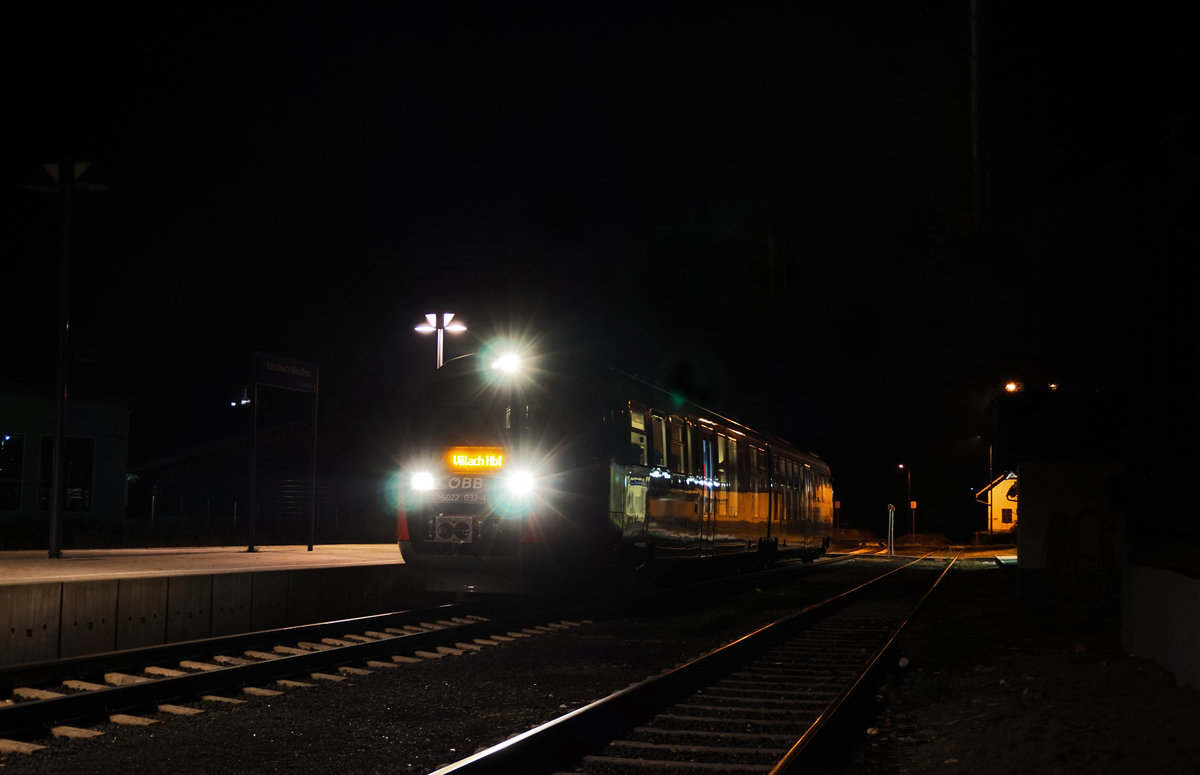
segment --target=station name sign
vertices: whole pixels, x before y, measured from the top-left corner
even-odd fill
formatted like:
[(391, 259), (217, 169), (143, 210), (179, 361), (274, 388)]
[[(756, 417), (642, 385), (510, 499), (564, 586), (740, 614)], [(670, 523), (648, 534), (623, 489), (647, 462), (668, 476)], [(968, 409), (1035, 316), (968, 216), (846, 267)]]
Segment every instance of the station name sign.
[(475, 471), (498, 470), (503, 469), (505, 450), (501, 447), (453, 447), (447, 454), (447, 462), (450, 468), (457, 471)]
[(256, 380), (258, 384), (295, 391), (314, 393), (318, 391), (319, 371), (318, 365), (292, 359), (259, 353), (255, 353)]

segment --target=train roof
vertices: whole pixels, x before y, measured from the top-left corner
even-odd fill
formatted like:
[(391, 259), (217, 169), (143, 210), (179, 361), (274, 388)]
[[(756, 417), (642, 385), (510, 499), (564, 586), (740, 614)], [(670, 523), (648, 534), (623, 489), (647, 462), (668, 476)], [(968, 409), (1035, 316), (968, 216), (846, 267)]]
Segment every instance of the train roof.
[[(690, 400), (679, 391), (609, 365), (598, 359), (575, 354), (551, 354), (531, 359), (527, 366), (526, 383), (542, 384), (553, 395), (571, 395), (573, 399), (585, 402), (591, 399), (611, 398), (615, 388), (628, 385), (637, 391), (633, 396), (626, 390), (622, 394), (651, 408), (698, 419), (702, 417), (768, 445), (786, 449), (800, 457), (810, 458), (821, 465), (827, 465), (817, 454), (798, 448), (782, 437), (753, 428), (719, 411)], [(494, 372), (493, 363), (497, 356), (495, 352), (481, 351), (452, 358), (429, 377), (421, 391), (436, 390), (439, 383)]]

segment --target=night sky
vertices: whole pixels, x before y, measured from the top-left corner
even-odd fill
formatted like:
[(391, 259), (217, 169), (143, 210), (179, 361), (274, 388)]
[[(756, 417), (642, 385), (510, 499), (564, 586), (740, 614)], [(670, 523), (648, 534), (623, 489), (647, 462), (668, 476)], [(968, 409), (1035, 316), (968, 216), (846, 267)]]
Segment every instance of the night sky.
[(228, 401), (247, 384), (251, 353), (260, 350), (320, 364), (322, 426), (388, 456), (414, 380), (433, 367), (435, 342), (412, 331), (427, 312), (454, 311), (471, 331), (446, 343), (449, 358), (509, 330), (582, 349), (600, 344), (617, 367), (681, 386), (700, 401), (814, 450), (830, 461), (846, 519), (864, 525), (905, 496), (897, 462), (913, 467), (913, 497), (930, 507), (930, 527), (956, 532), (983, 519), (969, 489), (984, 485), (999, 384), (1014, 378), (1037, 390), (1051, 380), (1081, 391), (1143, 391), (1151, 373), (1180, 379), (1195, 421), (1195, 387), (1196, 125), (1183, 20), (1088, 7), (1048, 14), (1043, 4), (979, 3), (979, 176), (972, 159), (969, 2), (738, 4), (710, 11), (693, 4), (275, 4), (225, 9), (191, 5), (132, 11), (46, 7), (9, 19), (4, 259), (5, 357), (0, 381), (53, 386), (60, 246), (58, 198), (26, 187), (50, 182), (39, 165), (64, 158), (94, 162), (82, 180), (111, 190), (76, 192), (71, 223), (72, 388), (119, 396), (133, 402), (131, 456), (137, 462), (245, 428)]

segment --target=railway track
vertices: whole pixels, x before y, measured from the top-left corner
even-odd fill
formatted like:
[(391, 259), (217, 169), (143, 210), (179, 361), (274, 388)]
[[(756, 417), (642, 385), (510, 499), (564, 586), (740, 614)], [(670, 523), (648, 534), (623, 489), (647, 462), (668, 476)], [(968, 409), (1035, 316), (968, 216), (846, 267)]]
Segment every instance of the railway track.
[[(346, 678), (376, 682), (404, 672), (387, 670), (403, 663), (438, 662), (438, 657), (489, 649), (491, 645), (562, 630), (578, 621), (625, 617), (648, 620), (664, 610), (686, 610), (701, 602), (753, 589), (751, 597), (777, 582), (786, 588), (794, 574), (808, 577), (799, 588), (807, 602), (821, 598), (820, 589), (834, 590), (846, 584), (821, 570), (845, 564), (850, 558), (831, 559), (637, 595), (619, 596), (599, 606), (529, 610), (529, 602), (504, 607), (454, 606), (360, 618), (53, 662), (0, 669), (0, 754), (34, 750), (56, 737), (88, 736), (116, 725), (143, 725), (149, 718), (167, 722), (168, 714), (189, 714), (215, 709), (249, 695), (265, 695), (268, 704), (276, 693)], [(496, 651), (520, 662), (525, 651), (518, 646)], [(861, 568), (840, 575), (861, 579), (873, 574)]]
[[(588, 604), (547, 609), (522, 600), (451, 605), (319, 623), (0, 668), (0, 753), (38, 751), (49, 737), (87, 737), (96, 734), (94, 727), (105, 722), (143, 726), (152, 715), (201, 713), (206, 704), (231, 702), (244, 695), (271, 696), (290, 689), (391, 668), (401, 664), (477, 650), (575, 624), (568, 616), (614, 616), (631, 601), (623, 597), (611, 605)], [(681, 594), (663, 590), (632, 598), (634, 606), (659, 594)], [(724, 585), (753, 583), (753, 573)], [(689, 589), (720, 584), (712, 580)]]
[(821, 743), (836, 731), (840, 712), (872, 685), (871, 679), (909, 618), (946, 575), (954, 561), (934, 567), (916, 560), (753, 632), (684, 665), (630, 687), (437, 771), (434, 775), (465, 775), (568, 772), (613, 775), (621, 773), (779, 773), (794, 771), (820, 753)]
[(345, 676), (392, 668), (401, 663), (476, 650), (575, 623), (545, 620), (543, 613), (516, 613), (469, 604), (314, 624), (0, 669), (0, 750), (29, 751), (42, 747), (40, 737), (89, 737), (88, 724), (106, 721), (136, 725), (147, 722), (144, 714), (157, 712), (183, 715), (200, 712), (199, 701), (228, 702), (243, 694), (271, 695), (304, 682), (338, 680)]

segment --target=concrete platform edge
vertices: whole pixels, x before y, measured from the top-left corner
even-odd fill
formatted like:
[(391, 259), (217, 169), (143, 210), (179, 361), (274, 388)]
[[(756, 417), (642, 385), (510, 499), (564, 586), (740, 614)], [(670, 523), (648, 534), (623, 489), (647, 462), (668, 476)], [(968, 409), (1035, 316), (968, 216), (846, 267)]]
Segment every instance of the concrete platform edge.
[(360, 616), (411, 607), (413, 596), (405, 566), (396, 564), (222, 573), (0, 585), (0, 665), (7, 666), (143, 646), (299, 624), (326, 619)]

